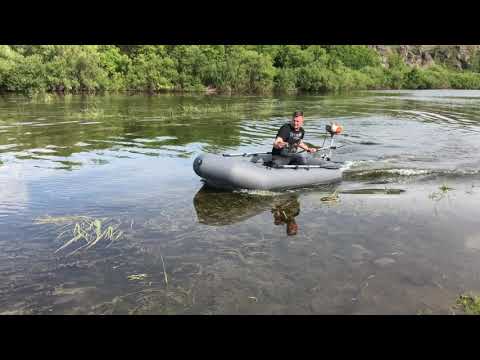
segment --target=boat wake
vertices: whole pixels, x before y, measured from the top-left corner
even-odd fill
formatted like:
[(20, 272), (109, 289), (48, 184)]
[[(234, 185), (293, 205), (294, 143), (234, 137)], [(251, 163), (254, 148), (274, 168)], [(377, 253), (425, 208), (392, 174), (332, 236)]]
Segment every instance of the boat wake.
[(459, 177), (479, 175), (480, 173), (480, 169), (429, 169), (407, 168), (383, 168), (379, 169), (370, 169), (366, 170), (356, 169), (355, 170), (351, 169), (344, 172), (344, 176), (348, 179), (352, 179), (367, 180), (383, 178), (389, 178), (393, 177), (398, 178), (409, 178), (421, 176), (426, 176), (430, 175), (440, 177)]

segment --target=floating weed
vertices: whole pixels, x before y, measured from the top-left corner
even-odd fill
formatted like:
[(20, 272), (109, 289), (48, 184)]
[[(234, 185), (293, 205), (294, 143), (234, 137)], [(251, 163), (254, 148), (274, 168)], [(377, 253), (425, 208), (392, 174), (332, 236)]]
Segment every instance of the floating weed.
[(143, 280), (147, 278), (149, 276), (146, 274), (132, 274), (127, 277), (129, 281), (130, 280)]
[(449, 187), (445, 182), (440, 188), (441, 191), (445, 193), (451, 190), (454, 190), (454, 188)]
[(475, 315), (480, 315), (480, 296), (475, 296), (471, 294), (463, 294), (458, 297), (456, 301), (456, 305), (461, 308), (461, 310), (465, 312), (466, 314)]
[(333, 193), (327, 196), (321, 198), (320, 200), (323, 202), (331, 203), (334, 202), (338, 202), (339, 200), (338, 190), (335, 190)]
[(454, 188), (449, 187), (445, 182), (443, 185), (439, 187), (439, 189), (441, 191), (434, 192), (429, 195), (429, 198), (433, 200), (438, 201), (442, 199), (446, 196), (449, 191), (454, 190)]
[(123, 235), (123, 231), (119, 230), (118, 229), (120, 225), (116, 224), (111, 225), (107, 224), (109, 218), (97, 218), (97, 219), (85, 216), (69, 216), (57, 217), (47, 216), (45, 217), (36, 219), (34, 224), (49, 224), (62, 225), (57, 239), (63, 238), (69, 239), (59, 248), (54, 252), (56, 253), (66, 248), (75, 243), (80, 242), (81, 245), (66, 256), (69, 256), (83, 249), (89, 249), (96, 245), (101, 241), (109, 243), (105, 246), (107, 247), (111, 246), (116, 241)]

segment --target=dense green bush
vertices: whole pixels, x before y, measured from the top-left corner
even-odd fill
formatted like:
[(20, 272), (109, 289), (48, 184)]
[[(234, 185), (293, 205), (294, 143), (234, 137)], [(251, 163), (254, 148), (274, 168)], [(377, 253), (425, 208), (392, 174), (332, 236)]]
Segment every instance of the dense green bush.
[(388, 89), (388, 80), (386, 74), (386, 70), (382, 67), (377, 67), (367, 66), (362, 68), (359, 72), (365, 75), (368, 80), (368, 89)]
[(175, 68), (175, 64), (173, 60), (167, 57), (161, 57), (153, 52), (144, 52), (135, 57), (129, 70), (126, 78), (127, 88), (133, 90), (142, 90), (151, 92), (165, 90), (170, 90), (174, 88), (174, 82), (178, 76), (178, 74)]
[(334, 46), (329, 46), (327, 47), (330, 57), (335, 58), (339, 60), (346, 66), (353, 69), (357, 70), (367, 66), (375, 67), (376, 66), (380, 66), (381, 60), (379, 54), (374, 50), (366, 46), (356, 45), (338, 45)]
[(276, 74), (274, 78), (275, 89), (279, 91), (286, 92), (294, 92), (298, 89), (296, 84), (297, 80), (296, 70), (289, 68), (281, 68), (276, 70)]
[(321, 92), (326, 91), (334, 91), (338, 90), (338, 85), (336, 77), (334, 73), (329, 69), (325, 67), (319, 66), (317, 63), (313, 63), (300, 68), (297, 74), (297, 83), (300, 90), (307, 91)]
[(244, 53), (239, 54), (240, 71), (239, 82), (237, 90), (255, 93), (261, 93), (271, 91), (273, 87), (273, 81), (275, 74), (275, 69), (272, 64), (272, 60), (269, 55), (264, 55), (247, 49)]
[(273, 87), (273, 81), (275, 74), (275, 69), (272, 64), (272, 60), (268, 54), (263, 54), (237, 46), (226, 46), (223, 55), (211, 60), (205, 74), (210, 81), (206, 84), (216, 87), (220, 92), (244, 92), (259, 93), (271, 91)]
[(449, 74), (449, 78), (452, 88), (457, 89), (480, 89), (480, 74), (471, 72), (453, 72)]
[(445, 69), (437, 66), (434, 66), (428, 69), (413, 68), (411, 71), (406, 74), (405, 85), (406, 88), (417, 89), (435, 89), (450, 88), (450, 83), (448, 73)]
[(154, 92), (163, 91), (203, 91), (207, 89), (230, 93), (268, 93), (273, 90), (291, 92), (300, 91), (313, 92), (340, 91), (358, 89), (383, 89), (480, 88), (480, 53), (473, 56), (468, 71), (461, 71), (450, 68), (446, 65), (435, 65), (428, 68), (414, 68), (407, 66), (402, 58), (394, 52), (389, 56), (386, 68), (382, 64), (378, 53), (367, 46), (353, 45), (150, 45), (0, 45), (0, 91), (34, 92), (41, 91), (88, 92), (125, 90)]
[(477, 51), (472, 58), (470, 68), (471, 71), (475, 72), (480, 73), (480, 51)]
[(5, 86), (6, 90), (30, 93), (36, 91), (45, 89), (45, 66), (40, 56), (38, 55), (31, 55), (33, 56), (23, 57), (16, 61), (14, 66), (9, 69), (8, 73), (4, 74)]
[(301, 47), (296, 45), (285, 45), (280, 47), (276, 53), (276, 56), (273, 58), (274, 62), (274, 66), (278, 68), (292, 68), (301, 67), (309, 64), (315, 60), (312, 53), (301, 49)]

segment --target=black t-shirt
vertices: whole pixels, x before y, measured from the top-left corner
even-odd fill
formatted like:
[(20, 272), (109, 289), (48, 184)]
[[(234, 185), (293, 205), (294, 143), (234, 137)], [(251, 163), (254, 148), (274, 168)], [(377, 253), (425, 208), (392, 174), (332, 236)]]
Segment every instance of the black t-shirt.
[[(276, 137), (281, 137), (284, 141), (289, 143), (289, 146), (284, 148), (289, 152), (296, 152), (296, 146), (304, 137), (305, 130), (302, 127), (296, 132), (289, 122), (282, 126), (279, 130)], [(282, 155), (282, 150), (274, 147), (272, 149), (272, 155)]]

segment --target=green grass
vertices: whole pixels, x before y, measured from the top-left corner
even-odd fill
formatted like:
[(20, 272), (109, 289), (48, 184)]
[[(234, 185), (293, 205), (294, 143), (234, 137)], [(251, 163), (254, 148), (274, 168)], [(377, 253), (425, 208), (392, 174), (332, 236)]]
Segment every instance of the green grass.
[(480, 315), (480, 296), (475, 296), (471, 294), (461, 294), (457, 299), (456, 303), (461, 309), (463, 311), (467, 314), (472, 315)]

